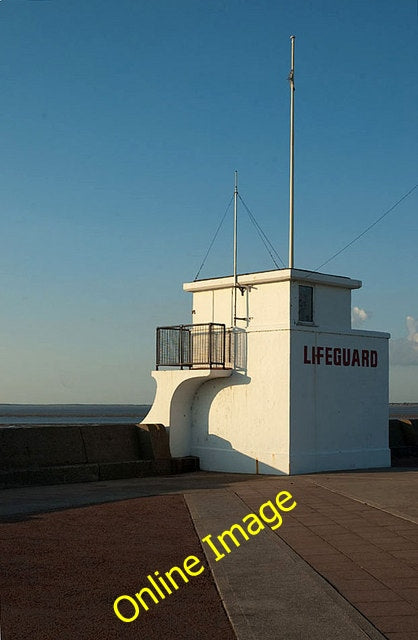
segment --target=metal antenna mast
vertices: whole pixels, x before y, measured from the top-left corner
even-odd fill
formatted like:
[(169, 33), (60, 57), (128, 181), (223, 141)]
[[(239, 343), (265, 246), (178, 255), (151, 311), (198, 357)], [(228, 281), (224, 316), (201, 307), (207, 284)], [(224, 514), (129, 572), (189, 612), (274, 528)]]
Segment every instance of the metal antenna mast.
[(289, 200), (289, 267), (291, 270), (294, 266), (294, 93), (295, 89), (294, 82), (294, 62), (295, 40), (295, 36), (291, 36), (291, 67), (289, 76), (290, 94), (290, 151)]
[(237, 289), (238, 285), (237, 276), (237, 218), (238, 196), (238, 173), (239, 172), (235, 171), (234, 192), (234, 218), (233, 249), (234, 256), (233, 257), (233, 267), (234, 287), (233, 310), (233, 326), (236, 326), (237, 298)]

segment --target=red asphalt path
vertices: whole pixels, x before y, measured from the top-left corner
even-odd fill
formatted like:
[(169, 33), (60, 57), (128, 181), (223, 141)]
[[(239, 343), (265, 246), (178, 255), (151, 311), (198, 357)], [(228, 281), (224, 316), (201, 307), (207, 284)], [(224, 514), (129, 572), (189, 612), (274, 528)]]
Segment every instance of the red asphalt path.
[[(187, 508), (181, 494), (125, 500), (118, 502), (23, 517), (21, 521), (3, 518), (0, 525), (2, 573), (0, 579), (1, 607), (1, 640), (105, 640), (146, 639), (195, 640), (200, 637), (210, 640), (233, 640), (235, 636), (222, 605)], [(157, 570), (162, 574), (175, 566), (180, 566), (189, 554), (200, 558), (206, 569), (198, 576), (190, 577), (188, 583), (179, 584), (179, 590), (157, 604), (151, 604), (148, 612), (142, 610), (138, 618), (130, 623), (120, 622), (113, 610), (113, 602), (121, 594), (133, 595), (148, 584), (146, 576)], [(126, 608), (126, 616), (132, 615), (131, 609)]]

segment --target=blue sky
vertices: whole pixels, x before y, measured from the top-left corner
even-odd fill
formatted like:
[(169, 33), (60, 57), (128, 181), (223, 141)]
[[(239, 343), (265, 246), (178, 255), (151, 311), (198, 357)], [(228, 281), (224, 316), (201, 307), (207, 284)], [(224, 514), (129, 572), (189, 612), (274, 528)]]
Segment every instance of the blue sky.
[[(295, 267), (313, 270), (372, 222), (417, 183), (417, 0), (117, 0), (3, 0), (0, 4), (0, 278), (0, 403), (77, 402), (151, 403), (155, 386), (149, 374), (154, 365), (154, 327), (190, 321), (190, 294), (182, 293), (182, 283), (193, 279), (232, 193), (235, 168), (239, 171), (240, 193), (282, 256), (287, 261), (288, 195), (289, 35), (296, 34)], [(418, 289), (417, 284), (418, 188), (374, 229), (323, 269), (362, 280), (365, 286), (352, 296), (359, 326), (392, 332), (394, 346), (391, 370), (391, 401), (418, 401)], [(240, 219), (239, 271), (275, 268), (242, 211)], [(232, 220), (227, 221), (200, 277), (224, 275), (232, 271)]]

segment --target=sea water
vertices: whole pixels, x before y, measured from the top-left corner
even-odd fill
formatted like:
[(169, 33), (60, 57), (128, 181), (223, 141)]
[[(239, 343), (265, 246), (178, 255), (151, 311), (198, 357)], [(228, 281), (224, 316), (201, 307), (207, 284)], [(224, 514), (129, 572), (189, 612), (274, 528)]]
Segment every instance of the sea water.
[(150, 409), (150, 405), (142, 404), (136, 405), (116, 404), (0, 404), (0, 427), (20, 425), (30, 426), (43, 425), (108, 424), (116, 423), (121, 424), (141, 422)]
[[(50, 404), (0, 404), (0, 427), (19, 425), (44, 425), (53, 424), (57, 425), (92, 424), (110, 424), (114, 423), (121, 424), (142, 422), (150, 409), (150, 405), (146, 404)], [(389, 405), (389, 417), (418, 418), (418, 403), (394, 403)]]

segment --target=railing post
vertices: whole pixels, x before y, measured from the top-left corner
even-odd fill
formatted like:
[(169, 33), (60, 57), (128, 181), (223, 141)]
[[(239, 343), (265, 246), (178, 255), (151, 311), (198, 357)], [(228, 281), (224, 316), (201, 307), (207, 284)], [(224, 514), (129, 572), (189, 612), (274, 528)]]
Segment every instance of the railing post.
[(223, 364), (222, 365), (225, 370), (226, 349), (226, 329), (225, 325), (223, 325), (222, 330), (222, 360)]
[(179, 363), (180, 365), (182, 371), (183, 369), (183, 352), (182, 345), (183, 325), (180, 325), (179, 330)]
[(209, 331), (208, 350), (208, 354), (209, 366), (211, 370), (212, 368), (212, 323), (209, 323)]
[(189, 364), (189, 369), (193, 368), (194, 357), (193, 336), (193, 327), (190, 327), (192, 328), (188, 330), (188, 344)]
[(159, 328), (157, 328), (156, 333), (156, 370), (158, 370), (160, 361), (160, 332)]

